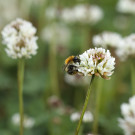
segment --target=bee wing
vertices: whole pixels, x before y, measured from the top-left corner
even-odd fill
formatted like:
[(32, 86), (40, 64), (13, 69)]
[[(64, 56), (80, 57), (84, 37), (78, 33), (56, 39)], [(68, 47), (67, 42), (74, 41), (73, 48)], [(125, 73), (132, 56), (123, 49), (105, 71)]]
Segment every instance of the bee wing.
[(62, 70), (65, 71), (65, 70), (67, 66), (67, 65), (64, 64), (62, 67)]

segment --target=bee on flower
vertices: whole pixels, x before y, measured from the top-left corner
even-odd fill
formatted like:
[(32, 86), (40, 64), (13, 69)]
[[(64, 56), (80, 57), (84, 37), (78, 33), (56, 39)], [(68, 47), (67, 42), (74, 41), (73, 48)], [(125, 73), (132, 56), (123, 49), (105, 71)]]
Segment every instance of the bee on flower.
[(71, 75), (76, 74), (78, 73), (78, 69), (77, 66), (73, 65), (78, 62), (79, 64), (80, 62), (80, 58), (77, 56), (69, 56), (65, 61), (65, 67), (64, 68), (67, 73)]
[(78, 74), (86, 76), (93, 76), (91, 75), (99, 76), (105, 79), (110, 79), (110, 77), (113, 73), (115, 62), (115, 58), (111, 56), (111, 54), (109, 50), (106, 51), (105, 49), (101, 48), (93, 48), (95, 49), (90, 49), (86, 51), (82, 54), (78, 56), (72, 56), (68, 57), (65, 61), (65, 71), (69, 74), (73, 75), (74, 74)]

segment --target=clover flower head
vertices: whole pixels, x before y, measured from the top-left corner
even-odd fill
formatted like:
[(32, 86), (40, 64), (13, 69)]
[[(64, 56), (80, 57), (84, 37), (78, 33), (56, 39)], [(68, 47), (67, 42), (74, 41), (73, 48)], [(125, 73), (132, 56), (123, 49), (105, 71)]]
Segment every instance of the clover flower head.
[(135, 134), (135, 96), (134, 96), (129, 99), (129, 103), (123, 103), (121, 106), (121, 112), (123, 116), (123, 118), (119, 118), (118, 120), (119, 122), (119, 126), (122, 128), (126, 135), (131, 135)]
[(49, 25), (44, 28), (42, 32), (42, 36), (43, 40), (44, 40), (50, 43), (53, 41), (54, 43), (54, 40), (56, 44), (61, 44), (59, 45), (63, 44), (61, 45), (65, 44), (64, 45), (69, 41), (70, 37), (70, 32), (68, 28), (69, 27), (64, 26), (66, 25), (56, 23), (52, 23), (54, 24)]
[(61, 14), (61, 18), (64, 22), (69, 23), (74, 23), (76, 20), (74, 16), (74, 12), (73, 14), (72, 9), (68, 8), (66, 8), (62, 10)]
[(91, 112), (90, 111), (86, 111), (83, 118), (83, 122), (87, 123), (88, 122), (92, 122), (93, 120), (93, 116)]
[(128, 56), (134, 56), (135, 54), (135, 34), (132, 34), (124, 38), (122, 44), (120, 44), (116, 50), (116, 52), (117, 56), (121, 59), (120, 60), (124, 61)]
[(11, 23), (4, 27), (3, 31), (2, 32), (3, 44), (7, 45), (5, 50), (9, 57), (14, 58), (12, 59), (23, 58), (31, 58), (31, 55), (35, 55), (37, 52), (38, 47), (36, 42), (38, 38), (35, 36), (36, 30), (36, 28), (29, 22), (22, 19), (16, 19), (16, 20), (11, 22)]
[(83, 54), (79, 55), (80, 60), (80, 64), (79, 62), (74, 65), (78, 68), (78, 72), (83, 75), (85, 76), (89, 76), (93, 75), (100, 76), (105, 79), (110, 79), (110, 77), (113, 73), (115, 62), (115, 58), (112, 57), (110, 51), (108, 50), (106, 51), (105, 49), (101, 48), (93, 48), (95, 49), (90, 49), (84, 52)]
[(122, 13), (124, 13), (135, 14), (135, 7), (134, 9), (135, 5), (135, 0), (119, 0), (117, 6), (117, 10)]
[(70, 120), (74, 122), (79, 120), (80, 118), (80, 113), (79, 112), (75, 112), (71, 114), (70, 119)]
[(88, 5), (81, 4), (77, 5), (74, 7), (70, 9), (68, 8), (62, 10), (61, 17), (62, 20), (68, 23), (73, 23), (77, 22), (81, 23), (94, 24), (101, 20), (103, 17), (103, 13), (100, 7), (99, 7), (95, 5), (90, 5), (90, 6)]
[(49, 106), (53, 108), (57, 108), (61, 106), (62, 106), (62, 102), (57, 96), (53, 95), (54, 96), (49, 97), (47, 100)]
[[(90, 111), (86, 111), (84, 114), (82, 121), (85, 123), (92, 122), (93, 120), (93, 116), (91, 112)], [(72, 113), (70, 117), (71, 121), (73, 121), (74, 122), (79, 120), (81, 115), (80, 114), (79, 112), (76, 112)]]
[(118, 44), (122, 44), (122, 38), (118, 33), (112, 32), (108, 32), (106, 31), (102, 33), (94, 36), (93, 39), (93, 45), (96, 46), (100, 46), (104, 48), (111, 47), (116, 47), (120, 45)]
[[(26, 116), (28, 115), (24, 115), (24, 127), (27, 128), (32, 128), (34, 126), (35, 122), (35, 120), (31, 117)], [(18, 126), (20, 123), (20, 117), (19, 113), (15, 113), (12, 117), (11, 120), (14, 125)]]
[(60, 15), (59, 10), (55, 7), (48, 7), (45, 11), (45, 15), (48, 20), (52, 20), (58, 18)]

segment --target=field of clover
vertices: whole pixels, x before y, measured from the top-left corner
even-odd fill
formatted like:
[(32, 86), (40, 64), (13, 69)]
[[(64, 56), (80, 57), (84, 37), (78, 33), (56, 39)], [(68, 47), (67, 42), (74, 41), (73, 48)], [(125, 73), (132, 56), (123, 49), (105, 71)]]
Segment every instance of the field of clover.
[(135, 135), (135, 0), (0, 0), (0, 135)]

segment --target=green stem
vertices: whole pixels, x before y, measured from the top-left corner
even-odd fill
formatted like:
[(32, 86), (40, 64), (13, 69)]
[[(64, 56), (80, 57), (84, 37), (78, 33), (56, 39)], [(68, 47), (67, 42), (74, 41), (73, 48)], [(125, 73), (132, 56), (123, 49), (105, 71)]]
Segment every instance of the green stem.
[(55, 42), (54, 41), (56, 40), (52, 41), (52, 45), (51, 43), (50, 46), (49, 51), (50, 49), (49, 54), (49, 65), (50, 79), (51, 89), (53, 94), (59, 96), (60, 96), (58, 82), (58, 74), (57, 65), (56, 50)]
[(46, 20), (44, 19), (46, 19), (44, 15), (45, 10), (47, 5), (46, 6), (47, 1), (41, 1), (43, 2), (39, 4), (40, 6), (38, 13), (38, 21), (37, 19), (38, 23), (38, 35), (40, 35), (40, 31), (41, 32), (43, 27), (45, 26)]
[(20, 118), (20, 135), (23, 135), (23, 122), (24, 118), (23, 109), (23, 85), (24, 71), (24, 60), (23, 59), (19, 59), (18, 64), (18, 82), (19, 96), (19, 104)]
[(91, 78), (90, 84), (87, 92), (84, 104), (83, 108), (79, 122), (77, 127), (75, 135), (78, 135), (82, 121), (84, 114), (86, 110), (89, 99), (91, 90), (91, 85), (94, 78), (94, 74)]
[(89, 48), (90, 38), (90, 34), (89, 36), (90, 31), (87, 27), (83, 26), (85, 27), (82, 27), (82, 32), (81, 30), (82, 34), (82, 41), (81, 48), (81, 52), (84, 52), (84, 50), (88, 50)]
[(102, 88), (103, 84), (102, 79), (99, 79), (98, 82), (98, 84), (96, 96), (96, 103), (95, 108), (96, 106), (95, 111), (95, 116), (93, 126), (93, 131), (94, 135), (98, 133), (98, 122), (100, 107), (101, 98), (102, 94), (101, 96), (102, 92)]
[(134, 65), (135, 64), (131, 63), (131, 84), (132, 90), (132, 94), (135, 95), (135, 74)]

